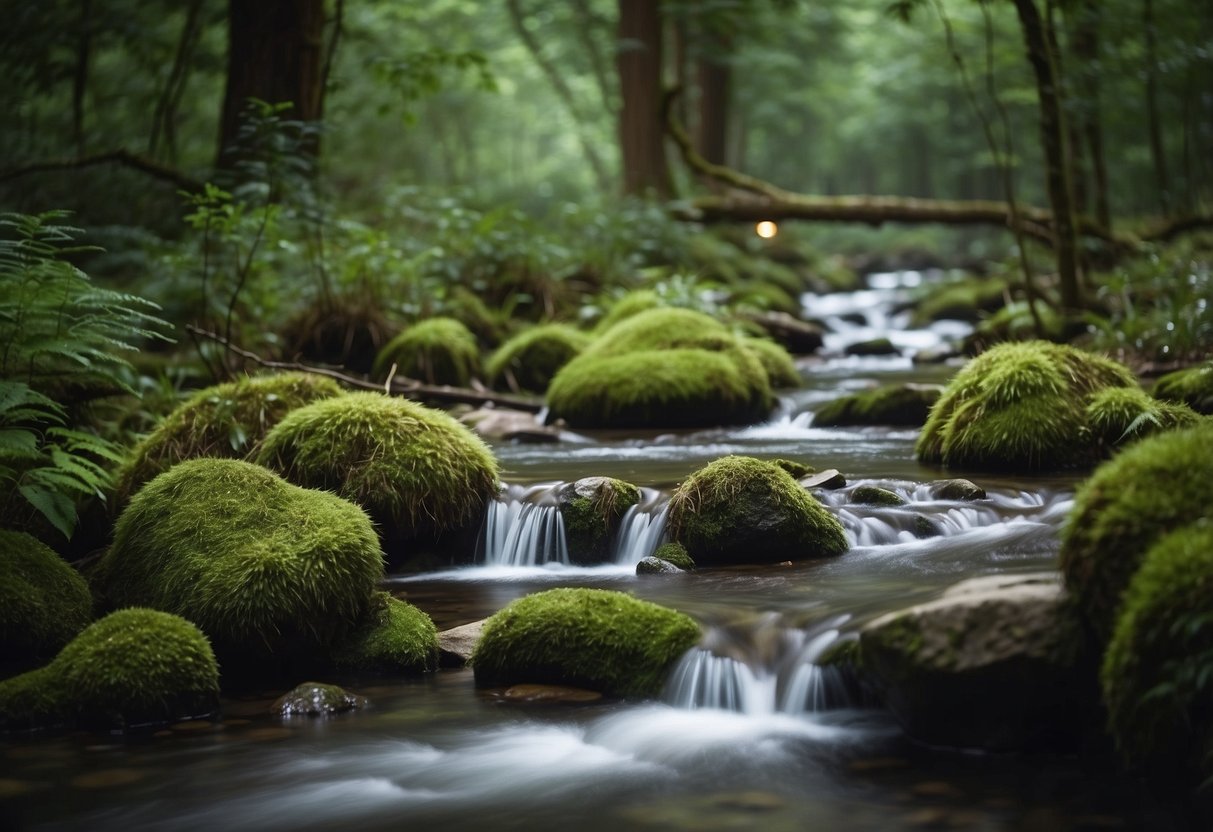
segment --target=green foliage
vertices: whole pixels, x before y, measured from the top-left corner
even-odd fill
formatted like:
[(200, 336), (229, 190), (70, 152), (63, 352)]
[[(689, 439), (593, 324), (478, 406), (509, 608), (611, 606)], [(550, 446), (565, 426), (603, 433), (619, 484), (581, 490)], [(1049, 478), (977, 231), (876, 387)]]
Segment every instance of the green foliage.
[(1206, 475), (1213, 463), (1213, 425), (1206, 421), (1194, 428), (1164, 433), (1136, 442), (1099, 467), (1077, 492), (1074, 505), (1062, 533), (1060, 565), (1069, 590), (1093, 633), (1103, 643), (1109, 638), (1124, 591), (1148, 550), (1165, 535), (1210, 515), (1213, 504), (1213, 480)]
[(98, 565), (95, 581), (105, 598), (115, 606), (138, 605), (173, 612), (197, 624), (227, 656), (281, 660), (323, 648), (345, 634), (365, 611), (374, 585), (383, 575), (382, 557), (375, 531), (363, 510), (331, 494), (295, 487), (264, 468), (242, 461), (210, 458), (184, 461), (149, 482), (133, 496), (114, 528), (114, 542)]
[(844, 396), (826, 403), (814, 412), (813, 425), (820, 427), (882, 425), (918, 427), (925, 423), (931, 408), (940, 397), (940, 391), (935, 387), (912, 385), (887, 385), (874, 389)]
[(559, 588), (520, 598), (489, 618), (471, 659), (478, 686), (503, 686), (521, 683), (572, 685), (624, 697), (652, 697), (660, 693), (669, 667), (699, 640), (700, 627), (686, 615), (619, 592), (579, 588)]
[(529, 328), (509, 339), (487, 361), (485, 368), (489, 381), (496, 387), (504, 385), (511, 389), (538, 392), (545, 391), (556, 372), (589, 345), (592, 337), (566, 324), (548, 324)]
[(1112, 736), (1127, 763), (1169, 786), (1194, 784), (1213, 776), (1213, 725), (1207, 705), (1213, 696), (1213, 611), (1209, 600), (1213, 595), (1213, 527), (1207, 519), (1186, 526), (1157, 541), (1144, 555), (1140, 568), (1129, 583), (1102, 666), (1101, 681)]
[(291, 411), (311, 402), (340, 395), (343, 391), (335, 382), (322, 376), (300, 373), (248, 377), (199, 390), (171, 413), (132, 450), (119, 471), (115, 488), (115, 504), (121, 507), (140, 486), (181, 461), (200, 457), (251, 458), (258, 450), (267, 433)]
[(1153, 391), (1154, 397), (1161, 400), (1186, 404), (1197, 412), (1207, 415), (1213, 415), (1213, 360), (1202, 365), (1169, 373), (1158, 379)]
[(370, 392), (354, 393), (313, 403), (292, 412), (269, 433), (256, 459), (299, 485), (333, 492), (364, 507), (387, 540), (423, 538), (461, 529), (479, 520), (486, 501), (497, 495), (498, 464), (487, 446), (467, 428), (448, 415), (407, 400)]
[(802, 379), (791, 356), (784, 347), (766, 338), (743, 337), (741, 340), (742, 346), (756, 357), (763, 367), (773, 388), (780, 389), (787, 389), (801, 387)]
[(111, 729), (163, 723), (212, 713), (218, 709), (218, 665), (206, 637), (191, 623), (175, 615), (148, 609), (133, 608), (116, 611), (89, 626), (64, 647), (49, 665), (0, 683), (0, 728), (44, 728), (62, 724)]
[(0, 661), (25, 664), (52, 656), (87, 625), (91, 618), (92, 598), (84, 579), (53, 551), (30, 535), (17, 531), (0, 530)]
[(1037, 302), (1036, 306), (1044, 332), (1038, 333), (1028, 304), (1024, 301), (1016, 301), (1007, 304), (979, 322), (973, 333), (965, 338), (965, 352), (976, 354), (1004, 341), (1023, 341), (1038, 338), (1058, 342), (1064, 342), (1064, 322), (1052, 306), (1043, 302)]
[(466, 387), (480, 372), (479, 350), (475, 336), (459, 321), (449, 318), (435, 318), (411, 325), (387, 343), (376, 358), (373, 371), (376, 376), (386, 378), (392, 365), (396, 365), (396, 374), (433, 384), (445, 384)]
[(1138, 388), (1108, 388), (1095, 394), (1086, 408), (1086, 417), (1092, 434), (1109, 448), (1121, 445), (1157, 432), (1192, 426), (1200, 422), (1200, 416), (1185, 405), (1163, 402), (1153, 399)]
[(350, 636), (335, 646), (331, 651), (334, 664), (338, 667), (364, 672), (392, 673), (396, 674), (431, 671), (437, 669), (438, 661), (437, 631), (430, 617), (419, 609), (384, 592), (374, 592), (368, 610)]
[(409, 53), (396, 61), (382, 56), (371, 63), (372, 76), (393, 91), (403, 106), (399, 111), (407, 124), (414, 125), (418, 118), (413, 106), (421, 99), (437, 94), (443, 87), (444, 76), (450, 73), (468, 73), (474, 77), (476, 86), (483, 91), (496, 91), (497, 85), (485, 54), (473, 51), (456, 52), (442, 49), (429, 49)]
[(1097, 460), (1100, 450), (1087, 425), (1085, 407), (1092, 395), (1107, 387), (1136, 387), (1136, 380), (1126, 368), (1109, 360), (1066, 346), (1040, 341), (1001, 344), (972, 360), (951, 381), (933, 407), (916, 445), (917, 459), (928, 464), (996, 470), (1045, 471), (1088, 465)]
[(669, 506), (668, 533), (675, 541), (682, 543), (698, 565), (772, 562), (839, 555), (849, 549), (841, 524), (786, 471), (777, 464), (747, 457), (729, 456), (714, 461), (685, 479), (672, 495)]
[(1004, 306), (1009, 291), (1006, 282), (987, 278), (966, 277), (941, 285), (932, 285), (929, 290), (925, 289), (913, 315), (914, 326), (924, 326), (934, 321), (945, 319), (965, 320), (976, 323), (981, 319), (982, 313), (995, 313)]
[(102, 397), (133, 393), (124, 376), (132, 367), (122, 353), (135, 351), (143, 340), (162, 338), (164, 323), (153, 315), (154, 305), (136, 296), (99, 288), (68, 259), (92, 250), (71, 244), (81, 231), (61, 224), (63, 211), (36, 215), (0, 214), (0, 511), (9, 525), (27, 525), (38, 515), (69, 539), (76, 525), (76, 503), (85, 495), (101, 496), (110, 483), (106, 465), (121, 458), (114, 444), (78, 427), (80, 405)]
[(653, 553), (653, 557), (666, 561), (681, 569), (688, 571), (695, 569), (695, 563), (683, 545), (676, 542), (668, 542), (660, 545)]

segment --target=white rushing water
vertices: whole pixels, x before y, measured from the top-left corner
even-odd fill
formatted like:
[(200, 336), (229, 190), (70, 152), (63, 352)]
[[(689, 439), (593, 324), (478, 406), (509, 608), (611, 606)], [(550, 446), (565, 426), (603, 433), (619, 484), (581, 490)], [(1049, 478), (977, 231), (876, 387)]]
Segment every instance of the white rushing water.
[(615, 538), (612, 561), (617, 564), (635, 566), (640, 560), (653, 554), (662, 541), (665, 529), (668, 506), (668, 498), (657, 490), (645, 488), (639, 501), (626, 510)]
[(477, 562), (489, 566), (507, 566), (530, 567), (546, 564), (569, 564), (569, 559), (563, 518), (555, 503), (552, 485), (539, 485), (524, 489), (517, 486), (508, 486), (502, 498), (489, 502), (478, 543)]

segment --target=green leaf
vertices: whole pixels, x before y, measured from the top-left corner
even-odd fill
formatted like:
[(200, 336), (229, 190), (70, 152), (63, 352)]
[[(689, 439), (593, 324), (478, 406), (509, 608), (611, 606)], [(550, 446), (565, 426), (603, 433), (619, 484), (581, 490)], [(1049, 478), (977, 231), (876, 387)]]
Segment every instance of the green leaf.
[(69, 540), (72, 535), (76, 521), (75, 503), (60, 491), (34, 483), (28, 483), (18, 487), (19, 494)]

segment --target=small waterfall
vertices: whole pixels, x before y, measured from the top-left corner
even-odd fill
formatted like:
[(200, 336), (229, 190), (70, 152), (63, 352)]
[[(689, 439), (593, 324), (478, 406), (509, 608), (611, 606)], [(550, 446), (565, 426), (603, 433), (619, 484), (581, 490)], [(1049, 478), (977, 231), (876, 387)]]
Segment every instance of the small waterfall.
[(652, 554), (661, 543), (666, 523), (668, 500), (658, 491), (651, 489), (642, 489), (642, 497), (636, 504), (628, 508), (621, 520), (619, 530), (614, 541), (613, 562), (620, 565), (633, 565)]
[(801, 653), (801, 661), (797, 663), (784, 690), (779, 711), (790, 714), (805, 713), (815, 713), (846, 706), (851, 703), (847, 686), (840, 672), (835, 667), (822, 667), (816, 663), (825, 650), (839, 638), (838, 629), (830, 629), (810, 639)]
[(478, 544), (477, 562), (496, 566), (535, 566), (550, 563), (568, 564), (569, 560), (563, 518), (552, 497), (555, 489), (551, 484), (522, 489), (517, 486), (508, 486), (500, 499), (491, 502), (487, 509)]

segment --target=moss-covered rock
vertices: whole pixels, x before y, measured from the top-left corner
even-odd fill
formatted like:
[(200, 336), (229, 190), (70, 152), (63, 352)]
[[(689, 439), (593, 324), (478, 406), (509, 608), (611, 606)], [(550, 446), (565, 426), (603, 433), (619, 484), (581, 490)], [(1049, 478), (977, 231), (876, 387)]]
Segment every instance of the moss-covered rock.
[(271, 712), (283, 716), (306, 716), (311, 717), (335, 715), (366, 707), (370, 703), (366, 697), (349, 693), (337, 685), (314, 682), (304, 682), (277, 699), (271, 708)]
[(964, 339), (964, 352), (971, 355), (978, 354), (1001, 342), (1032, 340), (1036, 338), (1057, 342), (1064, 341), (1065, 327), (1064, 320), (1053, 307), (1043, 302), (1036, 305), (1043, 332), (1037, 332), (1036, 323), (1026, 302), (1016, 301), (1004, 306), (979, 322), (972, 333)]
[(816, 352), (824, 344), (824, 332), (820, 325), (802, 320), (794, 315), (782, 312), (769, 312), (745, 313), (741, 315), (742, 320), (756, 326), (766, 335), (794, 355), (804, 355)]
[(1196, 425), (1202, 418), (1185, 404), (1160, 401), (1152, 398), (1137, 387), (1103, 389), (1093, 395), (1086, 409), (1086, 417), (1091, 433), (1105, 448), (1110, 449), (1155, 433)]
[(492, 349), (501, 343), (509, 328), (508, 316), (503, 311), (491, 309), (479, 295), (464, 286), (456, 286), (450, 292), (442, 306), (444, 316), (456, 319), (474, 334), (480, 345), (486, 349)]
[(915, 308), (912, 318), (913, 327), (923, 327), (934, 321), (947, 319), (968, 321), (975, 323), (980, 320), (983, 313), (993, 313), (1003, 307), (1009, 290), (1004, 280), (974, 277), (952, 282), (943, 286), (933, 285), (926, 288), (922, 299)]
[(1121, 597), (1145, 554), (1160, 538), (1201, 518), (1213, 515), (1213, 422), (1192, 428), (1161, 434), (1137, 442), (1098, 468), (1076, 493), (1075, 504), (1062, 531), (1060, 565), (1069, 588), (1094, 635), (1103, 643), (1110, 637)]
[(331, 491), (366, 508), (387, 541), (429, 539), (479, 522), (486, 501), (497, 494), (497, 462), (485, 444), (473, 432), (448, 415), (407, 400), (370, 392), (349, 394), (296, 410), (266, 437), (258, 461), (300, 486)]
[(683, 570), (693, 570), (696, 565), (687, 550), (682, 544), (675, 542), (666, 542), (657, 547), (652, 556), (658, 559), (663, 560)]
[(309, 654), (343, 636), (364, 612), (376, 583), (384, 574), (377, 534), (363, 510), (331, 494), (297, 487), (259, 466), (235, 460), (203, 459), (181, 463), (150, 482), (134, 496), (116, 524), (113, 544), (100, 562), (94, 576), (105, 597), (115, 606), (144, 606), (176, 613), (197, 624), (213, 641), (226, 663), (231, 659), (282, 659)]
[(849, 344), (844, 349), (844, 354), (851, 356), (892, 356), (901, 354), (900, 350), (887, 338), (881, 337)]
[(1129, 765), (1172, 785), (1192, 785), (1213, 776), (1213, 715), (1208, 704), (1213, 701), (1213, 545), (1213, 522), (1207, 520), (1190, 525), (1161, 539), (1148, 552), (1129, 585), (1102, 665), (1101, 682), (1112, 736)]
[(907, 501), (895, 492), (876, 486), (862, 485), (854, 488), (851, 494), (850, 501), (857, 504), (890, 507), (905, 505)]
[(775, 464), (747, 457), (730, 456), (715, 461), (691, 475), (675, 491), (669, 504), (668, 527), (671, 538), (684, 545), (698, 566), (774, 562), (839, 555), (849, 548), (841, 524), (785, 471)]
[(546, 324), (527, 329), (505, 342), (488, 360), (485, 368), (489, 383), (496, 387), (537, 392), (544, 392), (558, 370), (583, 351), (591, 343), (591, 336), (566, 324)]
[(413, 324), (389, 341), (376, 358), (373, 371), (376, 376), (382, 378), (387, 376), (392, 365), (396, 364), (396, 375), (420, 380), (430, 384), (465, 386), (480, 372), (479, 350), (476, 338), (464, 324), (452, 318), (438, 317)]
[(92, 610), (92, 598), (85, 580), (55, 552), (32, 536), (23, 532), (0, 530), (0, 663), (18, 667), (36, 664), (53, 656), (90, 622)]
[(742, 339), (743, 347), (753, 353), (766, 371), (771, 387), (779, 389), (801, 387), (802, 380), (793, 360), (785, 348), (771, 340), (747, 337)]
[(978, 469), (1018, 471), (1048, 471), (1088, 465), (1096, 461), (1102, 451), (1087, 425), (1086, 406), (1093, 395), (1109, 387), (1136, 387), (1136, 381), (1127, 369), (1113, 361), (1066, 346), (1040, 341), (1001, 344), (972, 360), (954, 377), (932, 409), (915, 447), (920, 462)]
[(799, 480), (812, 475), (817, 472), (813, 466), (794, 460), (777, 458), (770, 461), (790, 474), (794, 479)]
[(641, 494), (636, 486), (621, 480), (607, 477), (587, 477), (565, 485), (556, 494), (557, 504), (562, 515), (570, 561), (577, 564), (601, 563), (609, 558), (612, 542), (619, 529), (619, 523), (627, 509), (639, 502)]
[(439, 653), (436, 628), (429, 616), (419, 609), (384, 592), (375, 592), (372, 597), (369, 608), (362, 619), (350, 635), (335, 646), (332, 651), (333, 662), (336, 666), (364, 672), (389, 673), (410, 673), (431, 671), (437, 669)]
[(820, 427), (884, 425), (892, 426), (921, 427), (926, 421), (931, 408), (941, 395), (941, 388), (931, 385), (904, 384), (884, 386), (844, 396), (826, 403), (814, 413), (813, 424)]
[(595, 331), (600, 334), (606, 332), (617, 324), (638, 314), (653, 309), (662, 308), (666, 305), (657, 294), (651, 290), (636, 290), (625, 295), (612, 304), (606, 313), (597, 323)]
[(46, 666), (0, 683), (0, 728), (21, 729), (71, 725), (112, 729), (170, 722), (216, 712), (218, 705), (218, 666), (207, 639), (196, 626), (177, 616), (154, 610), (133, 608), (116, 611), (85, 628)]
[(333, 380), (320, 376), (301, 373), (284, 373), (243, 379), (199, 390), (175, 410), (151, 433), (136, 445), (116, 476), (114, 504), (120, 509), (140, 486), (181, 461), (201, 457), (248, 458), (255, 454), (266, 434), (289, 412), (308, 403), (342, 394), (342, 390)]
[(650, 697), (660, 693), (669, 667), (687, 650), (694, 646), (700, 637), (700, 627), (686, 615), (618, 592), (583, 588), (560, 588), (525, 596), (489, 618), (471, 660), (478, 686), (506, 686), (519, 683), (567, 685), (595, 690), (611, 696)]
[(1186, 404), (1196, 412), (1207, 415), (1213, 415), (1213, 360), (1200, 366), (1173, 372), (1158, 378), (1152, 394), (1161, 400)]

